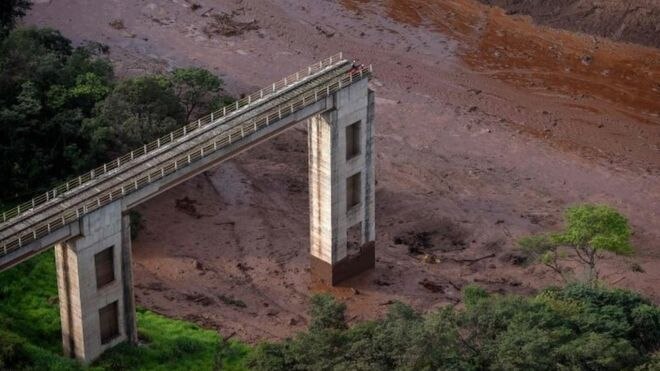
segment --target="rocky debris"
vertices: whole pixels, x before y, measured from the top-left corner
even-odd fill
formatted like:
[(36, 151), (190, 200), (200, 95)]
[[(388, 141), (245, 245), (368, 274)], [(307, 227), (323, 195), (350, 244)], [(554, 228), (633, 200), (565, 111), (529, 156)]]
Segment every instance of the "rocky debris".
[(139, 283), (135, 285), (135, 287), (141, 289), (146, 290), (157, 291), (162, 292), (160, 291), (165, 291), (166, 289), (165, 285), (161, 282), (157, 281), (153, 281), (146, 284), (141, 284)]
[(125, 30), (126, 28), (122, 20), (120, 19), (115, 19), (111, 21), (110, 20), (109, 24), (113, 29), (120, 30)]
[(335, 34), (335, 32), (328, 30), (325, 28), (318, 25), (317, 24), (316, 29), (320, 34), (321, 34), (328, 38), (330, 38), (334, 36)]
[(422, 261), (425, 263), (429, 264), (433, 264), (440, 263), (441, 259), (438, 257), (432, 254), (426, 254), (422, 257)]
[(448, 219), (443, 219), (433, 224), (433, 228), (425, 228), (421, 231), (410, 231), (399, 234), (394, 237), (393, 242), (398, 245), (406, 245), (410, 254), (417, 255), (428, 254), (433, 251), (449, 252), (452, 251), (463, 250), (467, 245), (466, 243), (467, 233), (461, 226)]
[(401, 235), (395, 236), (393, 242), (398, 245), (407, 245), (409, 253), (414, 254), (422, 254), (423, 250), (432, 248), (431, 238), (432, 232), (407, 232)]
[(528, 256), (521, 252), (517, 252), (515, 251), (513, 252), (509, 252), (502, 255), (499, 259), (500, 261), (509, 263), (516, 266), (520, 266), (525, 265), (528, 261)]
[(379, 278), (379, 279), (374, 280), (374, 284), (378, 285), (379, 286), (390, 286), (391, 284), (392, 283), (383, 280)]
[(604, 1), (600, 0), (564, 0), (560, 1), (530, 0), (479, 0), (480, 2), (505, 8), (507, 14), (522, 14), (529, 15), (538, 23), (558, 28), (566, 29), (609, 38), (619, 41), (626, 41), (660, 48), (660, 38), (657, 34), (660, 30), (660, 2), (653, 0)]
[(642, 266), (638, 263), (634, 262), (630, 264), (631, 271), (638, 273), (646, 273)]
[(203, 32), (210, 38), (215, 35), (219, 35), (228, 37), (237, 36), (249, 31), (258, 30), (259, 28), (257, 21), (253, 20), (242, 22), (235, 19), (237, 15), (235, 11), (231, 14), (225, 13), (214, 13), (209, 15), (210, 19), (209, 23), (204, 27)]
[(436, 293), (444, 293), (444, 289), (441, 284), (431, 281), (426, 278), (423, 279), (423, 280), (418, 283), (423, 286), (423, 287), (431, 292)]
[(228, 305), (240, 308), (245, 308), (248, 306), (242, 300), (234, 298), (235, 297), (223, 294), (219, 294), (220, 295), (217, 295), (218, 299), (225, 304)]
[(239, 270), (243, 272), (247, 272), (254, 269), (255, 268), (253, 268), (246, 264), (241, 262), (238, 262), (236, 266)]
[(180, 211), (190, 216), (194, 217), (198, 219), (204, 216), (198, 213), (195, 205), (199, 203), (195, 200), (191, 199), (186, 196), (185, 198), (175, 200), (175, 208)]
[(194, 292), (195, 293), (188, 294), (184, 294), (185, 299), (187, 300), (203, 306), (209, 306), (215, 303), (215, 301), (210, 297), (200, 293)]

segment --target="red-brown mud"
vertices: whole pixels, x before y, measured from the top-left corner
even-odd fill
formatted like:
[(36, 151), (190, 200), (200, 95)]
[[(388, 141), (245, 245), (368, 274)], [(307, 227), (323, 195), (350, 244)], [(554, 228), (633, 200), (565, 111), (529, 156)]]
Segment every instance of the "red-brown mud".
[[(75, 41), (96, 40), (110, 45), (111, 57), (121, 75), (160, 71), (177, 66), (201, 65), (223, 76), (231, 93), (238, 95), (265, 85), (314, 61), (343, 50), (346, 55), (374, 65), (372, 87), (376, 92), (377, 236), (375, 269), (332, 289), (312, 282), (309, 270), (306, 132), (302, 125), (139, 206), (146, 226), (133, 245), (137, 303), (172, 317), (187, 318), (249, 342), (288, 337), (306, 326), (308, 297), (315, 291), (330, 291), (347, 302), (350, 322), (381, 316), (393, 300), (402, 300), (422, 310), (460, 302), (460, 288), (473, 281), (493, 292), (526, 294), (557, 282), (555, 275), (541, 266), (525, 266), (515, 242), (521, 236), (560, 228), (564, 207), (579, 202), (601, 202), (615, 206), (630, 218), (637, 255), (627, 258), (606, 256), (602, 263), (602, 278), (612, 285), (636, 289), (660, 303), (660, 98), (658, 88), (658, 51), (533, 25), (530, 20), (468, 0), (428, 1), (331, 1), (267, 0), (195, 1), (195, 10), (184, 0), (140, 1), (60, 0), (36, 3), (27, 23), (53, 26)], [(230, 14), (237, 24), (258, 24), (259, 28), (234, 36), (205, 33), (215, 14)], [(120, 19), (125, 28), (119, 31), (108, 24)]]

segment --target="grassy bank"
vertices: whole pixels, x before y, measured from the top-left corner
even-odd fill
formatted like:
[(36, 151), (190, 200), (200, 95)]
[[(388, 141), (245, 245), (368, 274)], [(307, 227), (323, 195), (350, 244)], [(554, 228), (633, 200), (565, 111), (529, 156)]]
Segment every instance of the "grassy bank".
[(89, 367), (83, 367), (76, 362), (61, 356), (61, 336), (54, 255), (51, 251), (36, 257), (10, 270), (0, 273), (0, 369), (69, 370), (191, 370), (211, 370), (215, 369), (232, 370), (244, 369), (244, 361), (249, 351), (248, 346), (235, 342), (223, 343), (219, 334), (215, 331), (202, 329), (191, 323), (167, 318), (144, 309), (138, 310), (137, 317), (141, 345), (137, 347), (122, 344), (109, 351), (99, 360)]

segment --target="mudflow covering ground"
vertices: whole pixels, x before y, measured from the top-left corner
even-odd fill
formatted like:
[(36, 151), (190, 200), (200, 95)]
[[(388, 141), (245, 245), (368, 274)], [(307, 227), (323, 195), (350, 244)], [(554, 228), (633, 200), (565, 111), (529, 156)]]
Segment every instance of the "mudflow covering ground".
[[(610, 203), (631, 220), (636, 256), (604, 258), (602, 276), (609, 284), (638, 290), (660, 304), (660, 50), (536, 25), (530, 17), (515, 14), (531, 10), (514, 6), (511, 13), (470, 0), (346, 1), (250, 0), (221, 1), (201, 0), (123, 1), (92, 0), (40, 0), (27, 19), (27, 23), (52, 26), (78, 42), (93, 40), (108, 44), (111, 58), (123, 76), (165, 70), (179, 66), (203, 66), (222, 76), (233, 95), (250, 92), (337, 51), (374, 65), (372, 87), (376, 92), (377, 268), (332, 289), (312, 282), (309, 272), (306, 128), (303, 124), (139, 206), (145, 224), (133, 246), (137, 304), (173, 317), (184, 318), (250, 342), (287, 337), (306, 327), (308, 299), (313, 292), (330, 291), (347, 302), (350, 322), (381, 316), (393, 301), (402, 300), (421, 310), (460, 302), (460, 289), (472, 281), (492, 292), (528, 293), (558, 282), (552, 272), (540, 266), (528, 266), (515, 246), (518, 237), (560, 228), (564, 208), (576, 202)], [(657, 9), (640, 14), (619, 33), (595, 29), (594, 33), (658, 46)], [(601, 18), (590, 16), (567, 18), (542, 14), (541, 22), (590, 31)], [(548, 14), (573, 14), (573, 2), (561, 2), (567, 6)]]

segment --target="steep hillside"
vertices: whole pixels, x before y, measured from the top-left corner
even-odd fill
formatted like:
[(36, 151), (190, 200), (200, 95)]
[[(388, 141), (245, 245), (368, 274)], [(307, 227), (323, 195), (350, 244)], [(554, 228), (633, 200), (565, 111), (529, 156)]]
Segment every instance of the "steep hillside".
[(610, 38), (614, 40), (630, 42), (656, 47), (660, 47), (660, 1), (654, 0), (632, 0), (626, 1), (604, 0), (555, 0), (551, 1), (537, 0), (479, 0), (483, 3), (494, 5), (504, 8), (511, 14), (519, 13), (529, 15), (538, 23), (551, 26)]

